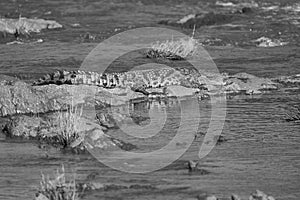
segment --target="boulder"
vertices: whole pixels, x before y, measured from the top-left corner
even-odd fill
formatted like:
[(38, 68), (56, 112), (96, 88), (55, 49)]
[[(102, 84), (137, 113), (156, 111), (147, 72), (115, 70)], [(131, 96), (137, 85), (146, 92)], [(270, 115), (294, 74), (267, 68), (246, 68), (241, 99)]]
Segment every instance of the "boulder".
[(75, 106), (81, 104), (102, 106), (111, 105), (113, 106), (122, 105), (133, 99), (143, 98), (146, 96), (128, 89), (117, 88), (115, 89), (107, 89), (89, 85), (53, 85), (35, 86), (31, 86), (21, 81), (17, 81), (11, 84), (6, 84), (0, 87), (0, 116), (4, 116), (17, 114), (34, 113), (42, 113), (66, 109), (69, 106)]
[(23, 17), (21, 17), (17, 19), (10, 19), (4, 18), (0, 19), (0, 32), (4, 32), (12, 34), (29, 34), (30, 32), (34, 32), (38, 33), (39, 32), (43, 29), (51, 29), (62, 28), (62, 25), (57, 22), (52, 20), (36, 19), (30, 19)]
[(45, 112), (51, 110), (56, 110), (61, 109), (61, 105), (57, 104), (56, 99), (49, 99), (43, 91), (39, 91), (34, 89), (25, 83), (20, 81), (18, 81), (10, 85), (5, 85), (2, 87), (0, 87), (0, 116), (12, 115), (22, 113), (36, 113)]
[(3, 131), (7, 136), (12, 137), (22, 137), (26, 138), (37, 137), (40, 130), (39, 130), (42, 125), (43, 121), (42, 119), (38, 117), (32, 116), (20, 115), (22, 116), (15, 117), (12, 119), (4, 126)]

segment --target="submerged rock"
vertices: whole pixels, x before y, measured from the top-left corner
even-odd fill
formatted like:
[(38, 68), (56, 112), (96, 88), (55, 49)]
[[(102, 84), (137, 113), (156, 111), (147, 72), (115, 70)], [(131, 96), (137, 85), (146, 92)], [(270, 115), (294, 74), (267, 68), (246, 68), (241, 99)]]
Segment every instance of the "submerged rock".
[(226, 85), (224, 87), (226, 92), (229, 93), (238, 93), (245, 92), (245, 94), (250, 94), (248, 95), (256, 94), (260, 94), (265, 90), (273, 90), (278, 88), (278, 84), (272, 81), (271, 79), (265, 78), (256, 77), (256, 76), (245, 73), (238, 73), (236, 74), (228, 77), (226, 81)]
[(191, 14), (187, 15), (180, 19), (174, 20), (173, 19), (160, 21), (159, 24), (162, 24), (174, 26), (178, 26), (186, 28), (194, 28), (194, 27), (198, 28), (202, 26), (221, 25), (231, 23), (235, 21), (239, 21), (245, 19), (248, 15), (253, 13), (254, 11), (251, 7), (250, 5), (246, 5), (240, 6), (239, 6), (232, 11), (227, 13), (217, 13), (213, 12), (196, 14)]
[(197, 200), (217, 200), (219, 199), (215, 196), (213, 195), (201, 194), (203, 195), (198, 195), (197, 198)]
[(283, 42), (280, 40), (276, 39), (272, 39), (265, 37), (261, 37), (257, 39), (252, 41), (253, 42), (255, 43), (257, 47), (272, 47), (283, 46), (288, 44), (288, 42)]
[(4, 32), (12, 34), (28, 34), (31, 32), (39, 33), (42, 29), (51, 29), (62, 28), (62, 25), (53, 20), (35, 19), (30, 19), (23, 17), (21, 17), (17, 19), (10, 19), (4, 18), (0, 19), (0, 32)]
[[(269, 196), (262, 192), (263, 191), (256, 190), (256, 193), (253, 193), (249, 198), (249, 200), (275, 200), (275, 198), (271, 196)], [(204, 193), (205, 194), (198, 195), (197, 198), (199, 200), (218, 200), (218, 198), (216, 196), (212, 195), (208, 195)], [(236, 194), (232, 194), (230, 198), (232, 200), (241, 200), (241, 198), (237, 195)]]
[(233, 14), (227, 14), (217, 13), (209, 12), (211, 13), (203, 14), (199, 14), (195, 15), (193, 14), (186, 16), (179, 20), (169, 20), (161, 21), (158, 23), (162, 24), (174, 26), (180, 26), (186, 28), (192, 28), (196, 27), (198, 28), (202, 26), (218, 25), (223, 24), (229, 23), (235, 20), (235, 15)]
[(256, 190), (256, 192), (252, 194), (249, 198), (249, 200), (275, 200), (275, 198), (271, 196), (269, 196), (263, 192), (259, 190)]

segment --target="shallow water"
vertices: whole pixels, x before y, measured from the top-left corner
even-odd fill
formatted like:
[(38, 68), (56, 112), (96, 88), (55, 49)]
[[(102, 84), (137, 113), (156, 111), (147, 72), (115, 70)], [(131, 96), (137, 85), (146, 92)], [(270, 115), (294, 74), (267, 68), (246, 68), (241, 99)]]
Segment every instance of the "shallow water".
[[(257, 96), (236, 96), (227, 100), (227, 114), (223, 134), (229, 140), (216, 146), (210, 154), (202, 160), (201, 167), (208, 173), (200, 174), (188, 174), (185, 163), (191, 159), (196, 160), (201, 140), (196, 140), (185, 154), (178, 160), (166, 168), (147, 174), (130, 174), (117, 171), (105, 166), (89, 155), (76, 155), (64, 154), (51, 148), (47, 153), (49, 157), (45, 156), (46, 152), (39, 149), (34, 142), (4, 140), (4, 136), (0, 136), (0, 199), (33, 199), (39, 183), (41, 171), (50, 175), (63, 163), (69, 172), (76, 171), (78, 181), (83, 180), (93, 171), (97, 174), (94, 180), (98, 182), (127, 185), (150, 185), (157, 188), (128, 189), (90, 192), (83, 199), (181, 199), (194, 198), (202, 192), (212, 193), (222, 197), (227, 197), (233, 192), (245, 197), (257, 188), (279, 199), (299, 200), (300, 175), (299, 123), (288, 123), (283, 120), (286, 109), (300, 102), (299, 90), (282, 90)], [(8, 17), (17, 17), (20, 13), (25, 17), (53, 19), (64, 25), (64, 29), (45, 31), (22, 38), (26, 43), (22, 45), (6, 45), (7, 42), (14, 41), (13, 37), (0, 37), (0, 73), (16, 76), (25, 80), (30, 80), (57, 69), (77, 69), (87, 54), (103, 40), (119, 32), (137, 27), (152, 26), (166, 27), (158, 24), (160, 20), (174, 18), (178, 19), (188, 14), (209, 11), (230, 11), (237, 8), (216, 6), (214, 1), (137, 1), (98, 1), (76, 0), (63, 1), (15, 1), (0, 1), (0, 12)], [(229, 73), (246, 72), (259, 76), (272, 77), (300, 73), (299, 40), (299, 12), (287, 9), (298, 1), (259, 1), (259, 7), (279, 6), (279, 11), (258, 9), (255, 15), (227, 26), (198, 27), (195, 37), (200, 40), (220, 38), (222, 42), (205, 46), (220, 71)], [(110, 134), (134, 143), (139, 147), (138, 151), (152, 151), (165, 145), (174, 135), (172, 124), (178, 123), (179, 106), (175, 104), (167, 109), (169, 124), (157, 137), (142, 141), (126, 137), (119, 130), (110, 132)], [(286, 46), (270, 48), (258, 48), (250, 41), (264, 36), (290, 42)], [(202, 121), (199, 131), (206, 132), (207, 122), (210, 116), (210, 101), (201, 101), (200, 108)], [(115, 68), (121, 71), (133, 64), (131, 56), (116, 64)], [(190, 35), (193, 30), (170, 27)], [(82, 37), (87, 33), (96, 36), (95, 40)], [(133, 55), (138, 63), (143, 55), (138, 53)], [(44, 43), (30, 43), (42, 38)], [(143, 107), (137, 107), (135, 111), (144, 112)], [(164, 111), (166, 107), (151, 107)], [(80, 24), (79, 28), (72, 26), (76, 23)], [(196, 111), (189, 107), (191, 113)], [(183, 144), (177, 144), (181, 148)]]
[[(207, 174), (188, 173), (186, 162), (191, 159), (196, 160), (202, 139), (195, 140), (188, 151), (178, 160), (169, 166), (158, 171), (146, 174), (130, 174), (123, 172), (119, 172), (103, 165), (90, 155), (77, 155), (63, 154), (54, 149), (48, 150), (49, 158), (45, 156), (46, 152), (38, 149), (37, 144), (2, 141), (0, 147), (1, 166), (0, 170), (2, 178), (0, 184), (2, 199), (14, 199), (18, 198), (31, 199), (40, 181), (40, 172), (51, 174), (63, 163), (70, 172), (75, 171), (78, 181), (82, 181), (92, 172), (96, 173), (94, 181), (106, 184), (110, 183), (120, 185), (150, 185), (157, 188), (127, 189), (88, 193), (84, 199), (129, 199), (185, 199), (189, 197), (195, 197), (203, 192), (213, 193), (222, 197), (227, 197), (232, 193), (237, 193), (242, 196), (246, 196), (258, 188), (273, 195), (278, 199), (299, 199), (299, 184), (300, 148), (299, 123), (288, 123), (283, 120), (286, 107), (299, 103), (299, 92), (288, 93), (290, 99), (286, 99), (287, 93), (268, 94), (258, 97), (241, 96), (228, 100), (226, 122), (222, 133), (229, 140), (216, 146), (210, 154), (201, 161), (201, 167)], [(138, 151), (152, 151), (162, 146), (174, 137), (174, 126), (152, 138), (141, 141), (126, 137), (119, 131), (113, 131), (109, 134), (129, 141), (138, 146)], [(199, 131), (204, 132), (207, 125), (207, 119), (210, 115), (208, 106), (208, 102), (201, 102), (201, 123)], [(174, 106), (167, 112), (170, 122), (175, 124), (179, 113), (174, 114)], [(193, 112), (194, 108), (188, 111)], [(166, 154), (161, 159), (165, 159)]]

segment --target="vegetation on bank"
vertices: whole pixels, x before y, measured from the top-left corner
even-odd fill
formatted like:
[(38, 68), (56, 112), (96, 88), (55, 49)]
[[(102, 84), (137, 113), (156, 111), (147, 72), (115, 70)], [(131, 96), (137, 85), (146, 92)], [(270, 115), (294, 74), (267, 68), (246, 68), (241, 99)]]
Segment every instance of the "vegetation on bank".
[(78, 126), (80, 123), (80, 119), (82, 115), (83, 109), (84, 108), (78, 109), (78, 107), (71, 106), (71, 107), (66, 110), (68, 111), (61, 111), (57, 112), (57, 117), (51, 120), (48, 120), (48, 125), (50, 129), (55, 130), (52, 134), (46, 136), (48, 141), (51, 141), (52, 144), (56, 144), (58, 146), (62, 148), (75, 147), (75, 143), (82, 137), (82, 133), (78, 131)]
[(63, 164), (61, 170), (58, 169), (55, 175), (54, 174), (54, 178), (50, 178), (49, 175), (45, 176), (42, 172), (42, 179), (40, 182), (40, 187), (38, 192), (36, 195), (36, 200), (78, 200), (79, 196), (76, 187), (75, 176), (75, 174), (71, 180), (67, 181), (64, 167)]
[(194, 40), (195, 26), (194, 29), (192, 37), (187, 38), (183, 38), (179, 40), (169, 40), (162, 42), (158, 42), (152, 45), (150, 49), (146, 53), (147, 57), (150, 58), (164, 58), (172, 60), (178, 60), (185, 59), (193, 55), (196, 51), (199, 44), (197, 40), (195, 38)]

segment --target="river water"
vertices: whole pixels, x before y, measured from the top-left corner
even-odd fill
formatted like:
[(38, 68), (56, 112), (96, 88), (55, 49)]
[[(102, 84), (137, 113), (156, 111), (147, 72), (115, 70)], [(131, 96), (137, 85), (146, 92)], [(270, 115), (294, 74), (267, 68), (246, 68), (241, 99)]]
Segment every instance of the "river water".
[[(82, 199), (192, 199), (203, 193), (212, 193), (224, 199), (234, 192), (244, 198), (257, 189), (273, 195), (276, 199), (296, 200), (300, 199), (300, 150), (299, 146), (300, 138), (299, 131), (300, 123), (289, 123), (284, 120), (286, 110), (300, 102), (300, 88), (291, 88), (253, 96), (235, 96), (227, 99), (226, 118), (222, 133), (227, 140), (214, 148), (199, 164), (204, 173), (189, 173), (186, 166), (187, 160), (196, 160), (201, 142), (201, 138), (194, 141), (188, 150), (177, 160), (170, 165), (157, 171), (145, 174), (131, 174), (111, 169), (98, 161), (89, 154), (75, 155), (51, 149), (46, 152), (38, 148), (36, 143), (31, 141), (26, 142), (7, 139), (0, 134), (0, 199), (33, 199), (40, 180), (40, 173), (51, 174), (63, 163), (69, 173), (76, 172), (77, 180), (82, 181), (91, 173), (95, 174), (94, 181), (106, 184), (152, 186), (127, 189), (111, 189), (107, 191), (96, 191), (87, 193)], [(190, 35), (193, 30), (159, 25), (159, 20), (178, 19), (188, 14), (210, 11), (221, 12), (230, 12), (237, 7), (218, 6), (215, 1), (154, 1), (101, 1), (75, 0), (63, 1), (23, 1), (0, 1), (1, 15), (13, 18), (19, 16), (44, 18), (55, 20), (63, 25), (64, 29), (47, 31), (21, 38), (24, 44), (6, 45), (15, 39), (9, 36), (0, 38), (0, 73), (15, 76), (28, 81), (58, 69), (77, 69), (85, 57), (98, 43), (115, 34), (137, 27), (151, 26), (171, 28)], [(195, 37), (204, 43), (208, 41), (215, 41), (204, 47), (215, 62), (220, 72), (234, 73), (245, 72), (264, 77), (272, 77), (300, 73), (299, 38), (299, 4), (295, 1), (264, 1), (259, 2), (247, 1), (232, 1), (233, 3), (242, 2), (252, 5), (258, 3), (258, 7), (254, 7), (255, 15), (225, 25), (203, 26), (196, 30)], [(167, 144), (175, 136), (173, 124), (178, 124), (181, 106), (175, 102), (169, 107), (160, 102), (145, 110), (143, 105), (134, 107), (136, 112), (166, 111), (169, 123), (158, 136), (150, 139), (137, 140), (125, 137), (120, 130), (113, 130), (108, 133), (136, 144), (139, 151), (148, 152), (158, 149)], [(199, 103), (201, 118), (199, 132), (205, 132), (210, 118), (211, 102), (206, 100)], [(256, 47), (251, 41), (263, 36), (289, 43), (283, 46), (270, 48)], [(132, 62), (131, 58), (120, 63), (116, 68), (121, 71)], [(194, 114), (195, 110), (187, 105), (187, 112)], [(96, 38), (86, 38), (87, 32)], [(43, 39), (43, 43), (33, 43), (38, 39)], [(178, 149), (186, 144), (178, 143)], [(181, 102), (189, 105), (189, 100)], [(167, 155), (162, 155), (162, 159), (166, 159)]]

